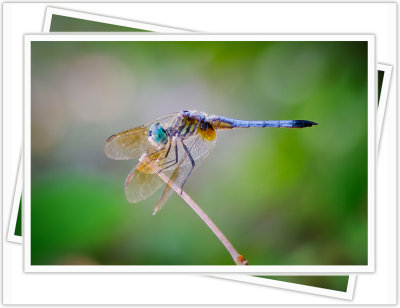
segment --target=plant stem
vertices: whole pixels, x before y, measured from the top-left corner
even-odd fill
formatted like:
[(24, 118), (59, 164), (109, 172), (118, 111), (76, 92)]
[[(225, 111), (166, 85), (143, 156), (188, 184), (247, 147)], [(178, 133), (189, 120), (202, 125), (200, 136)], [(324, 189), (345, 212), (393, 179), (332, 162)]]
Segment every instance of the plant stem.
[(186, 193), (172, 181), (171, 182), (167, 175), (160, 171), (153, 161), (149, 160), (147, 156), (143, 155), (139, 160), (147, 165), (152, 168), (154, 172), (182, 198), (196, 213), (206, 224), (212, 231), (226, 248), (230, 254), (232, 258), (237, 265), (248, 265), (248, 261), (240, 254), (235, 249), (230, 242), (222, 232), (208, 216), (191, 198), (187, 193)]

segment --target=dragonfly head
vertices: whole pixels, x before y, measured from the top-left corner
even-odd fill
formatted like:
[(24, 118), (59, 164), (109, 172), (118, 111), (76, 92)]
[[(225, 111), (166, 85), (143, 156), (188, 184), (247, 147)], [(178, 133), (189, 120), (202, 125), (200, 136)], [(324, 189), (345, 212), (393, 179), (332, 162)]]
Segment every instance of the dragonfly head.
[(157, 122), (153, 124), (148, 132), (148, 139), (150, 142), (152, 144), (157, 147), (164, 145), (168, 142), (168, 136), (166, 132), (159, 122)]

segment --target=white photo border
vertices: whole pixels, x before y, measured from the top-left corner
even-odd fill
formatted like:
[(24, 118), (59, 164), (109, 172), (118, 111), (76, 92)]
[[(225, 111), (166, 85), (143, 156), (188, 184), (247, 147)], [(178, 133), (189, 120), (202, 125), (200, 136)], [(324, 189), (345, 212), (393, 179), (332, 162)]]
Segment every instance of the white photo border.
[[(69, 279), (69, 275), (53, 273), (50, 280), (46, 274), (25, 275), (20, 264), (22, 260), (22, 246), (3, 241), (3, 278), (6, 283), (3, 292), (3, 300), (5, 304), (33, 304), (40, 305), (97, 303), (132, 304), (160, 304), (185, 305), (189, 303), (224, 304), (288, 305), (293, 304), (314, 305), (380, 305), (396, 303), (396, 273), (393, 269), (396, 264), (396, 234), (392, 232), (396, 226), (396, 204), (395, 200), (396, 178), (396, 130), (396, 110), (397, 76), (393, 72), (388, 105), (385, 118), (384, 141), (380, 146), (379, 154), (385, 163), (378, 166), (382, 181), (377, 182), (379, 190), (378, 200), (383, 202), (384, 207), (377, 207), (377, 238), (376, 265), (380, 272), (373, 275), (363, 275), (356, 296), (352, 302), (342, 301), (294, 292), (289, 296), (278, 289), (272, 290), (248, 286), (243, 283), (239, 289), (234, 283), (225, 285), (222, 280), (210, 283), (201, 279), (195, 279), (188, 275), (182, 283), (178, 275), (159, 275), (147, 283), (147, 274), (138, 276), (111, 274), (83, 275), (78, 281)], [(396, 42), (395, 29), (387, 26), (387, 20), (391, 25), (396, 24), (396, 3), (300, 3), (295, 5), (267, 3), (246, 3), (240, 8), (243, 19), (239, 23), (247, 33), (261, 32), (284, 33), (315, 33), (315, 22), (323, 20), (318, 30), (322, 33), (336, 33), (349, 34), (360, 33), (359, 29), (365, 29), (364, 33), (375, 33), (379, 38), (376, 45), (380, 60), (392, 64), (396, 70)], [(113, 8), (112, 14), (130, 19), (132, 15), (147, 21), (167, 14), (165, 23), (210, 30), (225, 28), (221, 32), (241, 32), (237, 24), (239, 13), (235, 3), (216, 6), (212, 3), (194, 4), (198, 16), (192, 14), (186, 5), (168, 3), (163, 7), (140, 3), (121, 3), (107, 4), (74, 2), (60, 5), (77, 10), (94, 11), (98, 14), (111, 14), (109, 8)], [(16, 119), (22, 111), (22, 105), (18, 113), (8, 105), (20, 105), (23, 100), (22, 69), (22, 40), (13, 38), (29, 33), (42, 31), (43, 19), (43, 12), (50, 3), (35, 3), (26, 5), (21, 3), (5, 3), (3, 8), (5, 45), (3, 51), (4, 74), (8, 77), (3, 79), (4, 103), (3, 118)], [(4, 179), (13, 179), (12, 183), (3, 182), (3, 234), (7, 234), (8, 222), (11, 211), (12, 200), (20, 150), (20, 142), (10, 144), (10, 138), (4, 140), (4, 134), (10, 133), (10, 128), (3, 123), (3, 141), (8, 152), (13, 154), (13, 160), (3, 154), (3, 164)], [(171, 284), (167, 289), (175, 290), (178, 285), (182, 291), (180, 297), (175, 297), (173, 292), (163, 292), (154, 298), (154, 288), (162, 287), (166, 283)], [(222, 15), (218, 22), (228, 26), (219, 26), (211, 13), (211, 20), (201, 21), (209, 9), (217, 8), (213, 15)], [(274, 16), (288, 16), (296, 22), (288, 24), (275, 22)], [(199, 287), (209, 291), (200, 298), (197, 298)], [(231, 16), (223, 16), (224, 10), (233, 8)], [(131, 289), (140, 290), (135, 297), (131, 297)], [(9, 92), (16, 89), (22, 94), (13, 96)], [(187, 16), (179, 17), (179, 11), (188, 12)], [(212, 296), (207, 293), (222, 288)], [(269, 14), (272, 18), (261, 20)], [(89, 291), (80, 292), (85, 286)], [(62, 290), (66, 288), (70, 290), (67, 294)], [(242, 299), (251, 293), (251, 298)], [(195, 16), (194, 21), (186, 17)]]
[(22, 157), (20, 157), (17, 174), (12, 207), (10, 219), (9, 226), (7, 234), (7, 241), (17, 243), (22, 243), (23, 237), (18, 235), (15, 235), (15, 230), (17, 222), (18, 214), (20, 206), (20, 202), (22, 195), (23, 182), (23, 178)]
[[(317, 273), (321, 274), (374, 272), (375, 266), (374, 248), (375, 244), (374, 208), (375, 200), (375, 158), (377, 152), (375, 146), (375, 129), (376, 99), (375, 92), (376, 86), (375, 43), (375, 35), (272, 35), (252, 34), (246, 35), (226, 34), (222, 35), (208, 34), (145, 34), (139, 33), (134, 35), (120, 34), (89, 34), (66, 34), (62, 35), (42, 34), (25, 35), (24, 90), (24, 164), (23, 221), (24, 237), (24, 268), (26, 272), (133, 272), (210, 273), (249, 273), (254, 274), (277, 273)], [(31, 266), (30, 222), (30, 218), (31, 182), (31, 137), (31, 96), (31, 70), (31, 45), (32, 41), (364, 41), (368, 43), (368, 261), (368, 265), (344, 266), (339, 265), (323, 266), (233, 266), (144, 266), (140, 265), (122, 266)]]
[(385, 64), (379, 63), (377, 65), (377, 69), (378, 71), (382, 71), (384, 72), (384, 76), (382, 84), (381, 93), (380, 92), (379, 102), (377, 110), (377, 133), (376, 131), (377, 137), (377, 146), (379, 150), (379, 148), (382, 132), (382, 131), (384, 124), (384, 120), (386, 108), (388, 97), (390, 85), (392, 71), (392, 67), (393, 66)]

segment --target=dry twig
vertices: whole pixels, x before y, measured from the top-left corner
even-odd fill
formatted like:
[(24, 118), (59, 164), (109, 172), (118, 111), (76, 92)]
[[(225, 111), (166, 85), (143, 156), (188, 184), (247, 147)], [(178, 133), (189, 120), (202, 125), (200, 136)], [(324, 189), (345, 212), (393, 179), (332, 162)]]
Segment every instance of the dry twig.
[(154, 172), (158, 174), (158, 176), (178, 194), (196, 213), (207, 225), (217, 237), (229, 252), (232, 258), (237, 265), (248, 265), (248, 261), (240, 254), (236, 250), (222, 232), (208, 216), (190, 197), (187, 193), (186, 193), (179, 187), (173, 182), (169, 180), (168, 176), (163, 173), (156, 165), (154, 160), (152, 161), (144, 154), (139, 160), (147, 165), (152, 168)]

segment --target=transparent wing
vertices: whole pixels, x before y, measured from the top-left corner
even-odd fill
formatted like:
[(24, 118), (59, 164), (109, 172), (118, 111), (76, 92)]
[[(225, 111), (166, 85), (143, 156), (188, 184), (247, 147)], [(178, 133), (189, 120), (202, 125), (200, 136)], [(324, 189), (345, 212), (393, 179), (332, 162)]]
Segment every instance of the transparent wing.
[(120, 160), (125, 160), (134, 158), (139, 156), (147, 151), (152, 145), (148, 142), (147, 136), (148, 128), (144, 126), (140, 126), (135, 128), (124, 131), (113, 135), (106, 140), (105, 151), (106, 155), (110, 158)]
[(154, 124), (152, 123), (158, 122), (164, 127), (168, 127), (172, 122), (178, 114), (176, 113), (162, 117), (138, 127), (134, 128), (121, 132), (115, 134), (108, 138), (106, 142), (105, 148), (105, 152), (107, 156), (113, 159), (119, 160), (123, 160), (132, 159), (140, 156), (144, 153), (153, 151), (154, 149), (153, 145), (149, 142), (147, 136), (149, 128)]
[(141, 172), (141, 168), (144, 167), (142, 163), (139, 163), (132, 171), (128, 176), (125, 182), (125, 195), (128, 202), (132, 203), (136, 203), (149, 197), (163, 185), (163, 181), (157, 174), (153, 173), (149, 173)]
[[(171, 173), (169, 182), (166, 186), (161, 196), (154, 209), (153, 214), (157, 213), (163, 206), (173, 191), (170, 186), (172, 182), (181, 189), (189, 176), (206, 158), (216, 144), (216, 136), (212, 139), (208, 138), (203, 138), (200, 134), (192, 137), (182, 140), (195, 163), (194, 168), (188, 154), (179, 140), (177, 141), (178, 145), (178, 162), (176, 165), (172, 166), (164, 171), (166, 173)], [(175, 154), (171, 152), (170, 156)]]
[[(165, 182), (149, 167), (145, 163), (139, 162), (138, 164), (132, 171), (128, 176), (125, 181), (125, 195), (128, 202), (132, 203), (136, 203), (141, 201), (149, 197), (159, 189)], [(169, 175), (173, 172), (169, 170), (168, 175)]]

